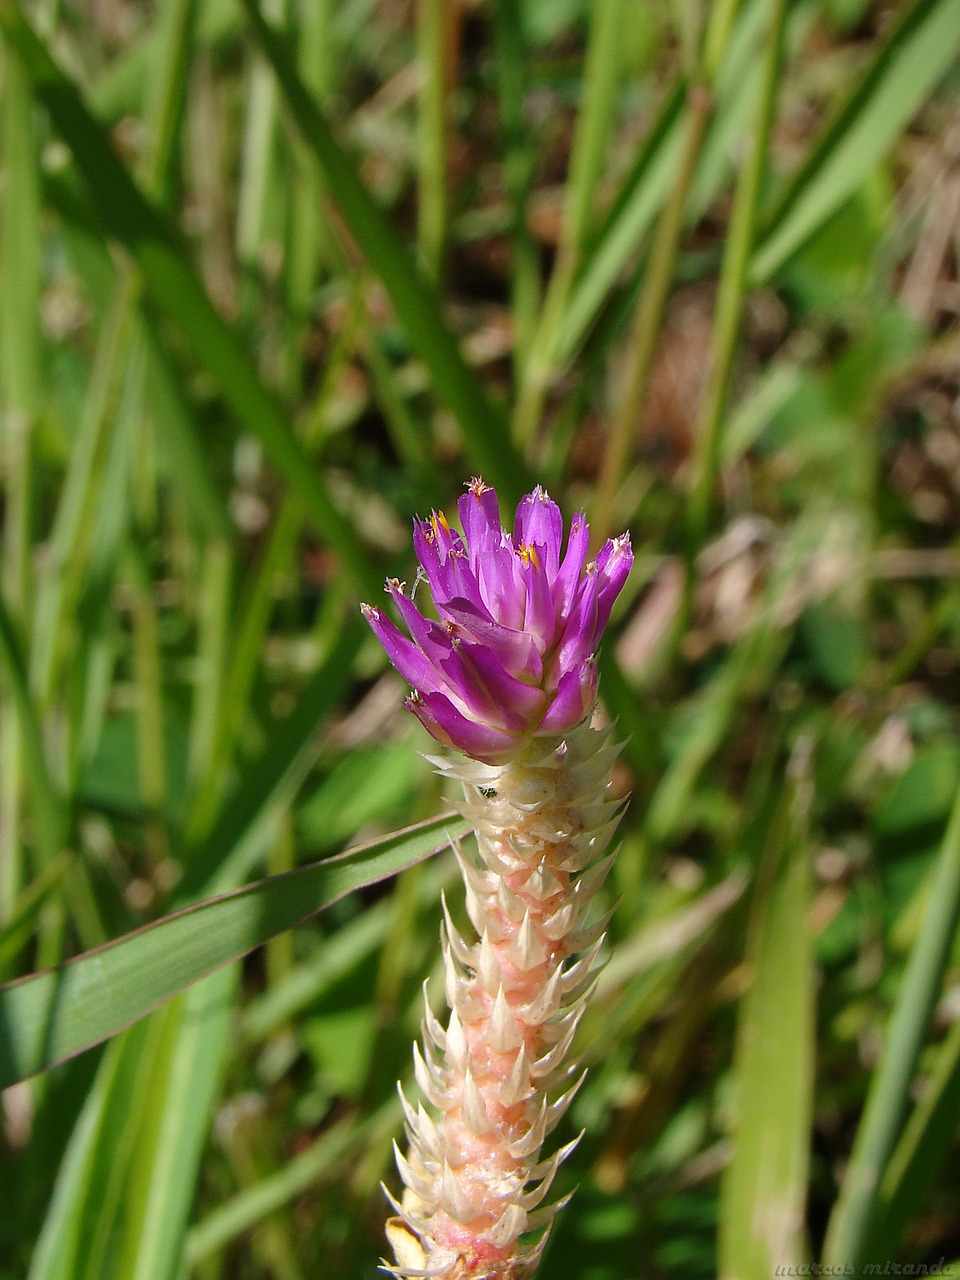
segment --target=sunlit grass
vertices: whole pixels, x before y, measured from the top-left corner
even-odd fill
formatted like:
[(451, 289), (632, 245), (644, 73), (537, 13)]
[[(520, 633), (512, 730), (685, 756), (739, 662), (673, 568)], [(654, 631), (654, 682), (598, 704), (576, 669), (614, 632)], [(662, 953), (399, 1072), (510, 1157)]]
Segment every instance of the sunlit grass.
[[(638, 557), (601, 658), (601, 696), (627, 741), (613, 786), (632, 799), (611, 884), (610, 960), (579, 1038), (592, 1072), (564, 1127), (587, 1134), (557, 1184), (578, 1188), (540, 1270), (545, 1280), (768, 1279), (778, 1265), (930, 1262), (960, 1256), (960, 1043), (957, 1036), (958, 548), (957, 0), (632, 6), (619, 1), (501, 0), (495, 4), (187, 0), (89, 5), (0, 1), (0, 404), (3, 543), (0, 604), (0, 979), (15, 980), (113, 942), (63, 973), (0, 990), (0, 1056), (4, 1093), (0, 1265), (2, 1280), (237, 1280), (369, 1277), (380, 1257), (387, 1182), (425, 977), (439, 1008), (439, 892), (463, 921), (449, 854), (410, 867), (446, 824), (443, 787), (418, 752), (429, 748), (357, 610), (391, 574), (414, 583), (408, 524), (481, 472), (510, 501), (540, 479), (569, 515), (585, 506), (597, 533), (629, 526)], [(358, 892), (339, 898), (336, 866), (274, 878), (354, 846)], [(262, 880), (262, 887), (114, 943), (175, 910)], [(389, 833), (427, 820), (429, 836), (383, 843)]]

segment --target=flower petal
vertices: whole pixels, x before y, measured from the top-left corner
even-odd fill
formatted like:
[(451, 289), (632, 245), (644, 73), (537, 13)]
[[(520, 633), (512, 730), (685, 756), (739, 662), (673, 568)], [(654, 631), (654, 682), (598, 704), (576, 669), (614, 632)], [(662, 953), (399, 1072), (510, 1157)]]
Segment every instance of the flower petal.
[(445, 630), (437, 623), (424, 617), (419, 611), (411, 598), (406, 595), (401, 584), (395, 579), (388, 579), (385, 588), (393, 601), (415, 643), (431, 661), (435, 662), (450, 651), (451, 641)]
[(625, 534), (606, 542), (597, 557), (598, 590), (597, 595), (597, 617), (595, 641), (598, 641), (608, 621), (613, 604), (626, 581), (632, 567), (634, 558), (629, 534)]
[(486, 763), (496, 763), (516, 751), (518, 744), (516, 737), (466, 718), (447, 697), (440, 693), (431, 693), (423, 695), (415, 694), (404, 703), (417, 717), (430, 734), (439, 742), (462, 751), (473, 758)]
[(456, 652), (484, 689), (496, 708), (497, 719), (490, 718), (496, 724), (498, 718), (502, 726), (516, 732), (522, 732), (524, 727), (538, 720), (543, 711), (547, 697), (546, 693), (541, 689), (518, 680), (506, 671), (489, 648), (480, 644), (463, 643), (457, 647)]
[(481, 598), (495, 620), (513, 629), (522, 630), (525, 607), (525, 594), (518, 570), (518, 559), (508, 539), (506, 545), (489, 548), (478, 563), (478, 579)]
[(563, 733), (579, 724), (595, 702), (598, 682), (596, 663), (589, 658), (576, 670), (567, 671), (561, 676), (556, 693), (546, 714), (537, 729), (538, 734)]
[(558, 572), (560, 550), (563, 536), (563, 522), (560, 509), (539, 484), (532, 492), (521, 499), (517, 509), (514, 528), (514, 544), (536, 545), (542, 550), (543, 563), (548, 579), (552, 584)]
[(377, 608), (364, 604), (360, 606), (363, 615), (386, 652), (391, 663), (411, 686), (423, 693), (438, 691), (445, 687), (439, 668)]
[(491, 649), (508, 673), (528, 683), (540, 684), (543, 673), (543, 665), (534, 636), (526, 632), (507, 627), (493, 619), (484, 606), (477, 607), (473, 602), (465, 599), (452, 599), (444, 605), (443, 614), (453, 629), (452, 635), (470, 639)]
[(478, 558), (490, 545), (499, 546), (501, 530), (497, 492), (478, 477), (469, 482), (468, 491), (458, 499), (458, 511), (469, 554), (471, 568), (476, 572)]
[(558, 617), (566, 619), (574, 604), (585, 564), (589, 546), (589, 527), (582, 511), (573, 516), (570, 529), (565, 554), (553, 587), (553, 591)]

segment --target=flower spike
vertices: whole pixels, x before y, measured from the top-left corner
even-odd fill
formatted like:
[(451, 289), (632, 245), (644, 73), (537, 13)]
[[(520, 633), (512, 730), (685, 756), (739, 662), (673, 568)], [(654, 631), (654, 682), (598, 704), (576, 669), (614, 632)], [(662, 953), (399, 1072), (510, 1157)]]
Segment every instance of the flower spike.
[(426, 1004), (422, 1048), (413, 1046), (418, 1088), (437, 1114), (403, 1101), (409, 1151), (396, 1157), (405, 1190), (386, 1229), (396, 1260), (382, 1268), (400, 1280), (526, 1280), (538, 1267), (556, 1214), (570, 1196), (541, 1207), (560, 1165), (577, 1141), (542, 1159), (542, 1146), (581, 1086), (569, 1054), (595, 976), (606, 917), (585, 927), (589, 907), (613, 863), (606, 851), (619, 819), (618, 806), (606, 798), (618, 749), (609, 730), (590, 725), (597, 698), (596, 648), (634, 560), (628, 535), (612, 539), (588, 562), (589, 530), (582, 512), (574, 517), (565, 542), (561, 510), (540, 485), (519, 502), (511, 534), (502, 527), (496, 492), (475, 476), (457, 504), (461, 534), (440, 510), (414, 523), (414, 545), (438, 618), (428, 618), (396, 578), (385, 585), (405, 632), (378, 608), (363, 605), (364, 616), (397, 669), (413, 687), (406, 705), (435, 740), (463, 754), (457, 759), (431, 758), (441, 774), (459, 781), (465, 797), (457, 806), (474, 828), (479, 858), (457, 845), (475, 942), (456, 928), (445, 900), (441, 934), (449, 1015), (443, 1027)]

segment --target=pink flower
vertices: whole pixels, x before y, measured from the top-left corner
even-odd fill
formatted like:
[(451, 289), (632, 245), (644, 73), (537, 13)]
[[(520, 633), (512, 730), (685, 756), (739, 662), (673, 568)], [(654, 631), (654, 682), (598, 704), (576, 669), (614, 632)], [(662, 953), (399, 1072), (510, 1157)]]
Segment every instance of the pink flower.
[(581, 722), (595, 704), (597, 680), (594, 655), (614, 602), (629, 573), (633, 557), (628, 534), (606, 542), (595, 561), (587, 561), (589, 529), (582, 512), (574, 517), (562, 557), (563, 523), (559, 508), (539, 485), (519, 503), (512, 536), (501, 527), (496, 492), (475, 478), (457, 504), (464, 535), (452, 529), (442, 511), (414, 523), (414, 544), (440, 620), (426, 619), (395, 578), (386, 587), (409, 633), (409, 639), (381, 610), (364, 604), (364, 614), (391, 661), (415, 690), (406, 703), (435, 739), (488, 764), (508, 759), (528, 737), (563, 734)]
[(407, 704), (434, 737), (471, 757), (437, 762), (441, 773), (462, 783), (464, 798), (459, 807), (476, 835), (476, 855), (456, 846), (466, 884), (466, 909), (476, 937), (463, 937), (447, 912), (441, 932), (449, 1018), (443, 1027), (426, 1004), (422, 1051), (415, 1049), (416, 1082), (434, 1113), (404, 1101), (408, 1147), (396, 1160), (405, 1189), (386, 1228), (396, 1259), (383, 1268), (403, 1280), (523, 1280), (535, 1272), (561, 1201), (546, 1202), (556, 1171), (575, 1141), (542, 1160), (542, 1147), (570, 1104), (582, 1078), (569, 1055), (603, 941), (604, 918), (595, 919), (592, 904), (615, 858), (606, 852), (621, 808), (607, 793), (617, 749), (610, 733), (591, 724), (597, 686), (595, 649), (634, 559), (627, 535), (605, 543), (595, 561), (587, 562), (589, 531), (582, 513), (573, 519), (564, 549), (562, 514), (540, 486), (520, 501), (512, 536), (501, 528), (496, 494), (477, 478), (458, 503), (463, 535), (452, 530), (442, 512), (415, 524), (414, 542), (440, 621), (427, 619), (396, 580), (386, 585), (409, 635), (375, 608), (362, 608), (392, 662), (415, 689)]

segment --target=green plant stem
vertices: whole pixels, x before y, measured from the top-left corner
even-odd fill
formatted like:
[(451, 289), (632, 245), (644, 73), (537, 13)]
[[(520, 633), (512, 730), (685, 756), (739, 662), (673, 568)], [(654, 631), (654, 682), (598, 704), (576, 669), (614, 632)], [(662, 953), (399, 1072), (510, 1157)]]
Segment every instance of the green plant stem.
[(231, 612), (234, 551), (229, 540), (218, 538), (209, 540), (204, 550), (197, 604), (198, 614), (198, 635), (188, 757), (188, 777), (194, 786), (198, 785), (214, 753), (218, 718), (223, 702)]
[(897, 994), (883, 1056), (873, 1076), (841, 1192), (830, 1221), (824, 1251), (824, 1262), (836, 1266), (852, 1265), (856, 1272), (866, 1259), (876, 1220), (884, 1175), (897, 1142), (918, 1058), (942, 981), (960, 918), (960, 795), (959, 791), (931, 878), (929, 902)]
[(659, 339), (660, 327), (675, 272), (686, 201), (712, 107), (710, 94), (702, 84), (695, 84), (689, 89), (685, 137), (681, 158), (669, 197), (658, 222), (634, 326), (629, 340), (621, 386), (604, 453), (593, 515), (593, 537), (598, 544), (606, 538), (616, 518), (615, 503), (647, 390)]
[(761, 189), (768, 158), (769, 142), (779, 88), (783, 46), (788, 6), (787, 0), (775, 0), (770, 9), (766, 56), (760, 101), (750, 155), (737, 182), (722, 269), (714, 321), (713, 350), (710, 373), (700, 413), (694, 453), (692, 490), (688, 510), (688, 526), (691, 555), (701, 546), (708, 525), (717, 465), (719, 437), (739, 339), (748, 268), (753, 245)]
[[(138, 768), (141, 799), (154, 820), (159, 820), (166, 800), (166, 777), (163, 687), (157, 611), (147, 567), (143, 562), (138, 548), (133, 547), (129, 557), (132, 583), (133, 649), (133, 672), (137, 690), (137, 730)], [(154, 848), (154, 861), (160, 850)]]

